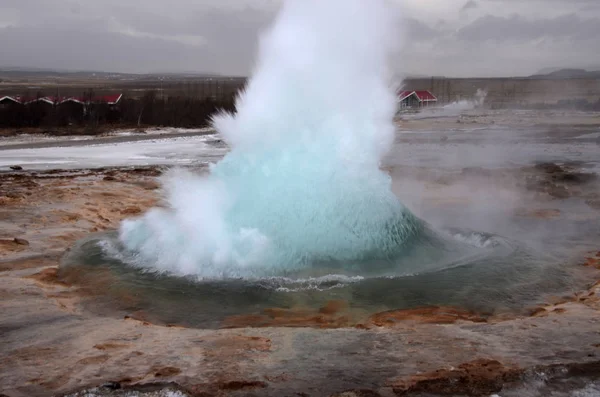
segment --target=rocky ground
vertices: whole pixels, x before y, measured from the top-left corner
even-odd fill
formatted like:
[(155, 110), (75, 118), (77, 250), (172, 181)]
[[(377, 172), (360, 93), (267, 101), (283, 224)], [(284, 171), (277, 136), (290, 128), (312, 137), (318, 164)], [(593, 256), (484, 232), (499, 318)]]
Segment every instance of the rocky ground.
[[(219, 330), (188, 329), (171, 324), (154, 324), (133, 313), (120, 318), (89, 313), (80, 303), (89, 291), (56, 275), (61, 256), (76, 240), (91, 232), (115, 229), (121, 219), (141, 213), (158, 202), (157, 176), (162, 172), (156, 168), (107, 169), (34, 172), (16, 170), (0, 175), (0, 394), (11, 397), (38, 396), (131, 396), (406, 396), (465, 395), (470, 396), (513, 395), (533, 378), (539, 393), (564, 379), (582, 379), (570, 388), (591, 388), (600, 377), (600, 283), (595, 282), (600, 276), (591, 269), (600, 268), (600, 252), (590, 252), (581, 267), (589, 270), (590, 279), (587, 288), (550, 300), (547, 305), (532, 308), (529, 316), (485, 317), (456, 308), (430, 307), (373, 314), (359, 325), (342, 318), (344, 302), (330, 302), (315, 313), (274, 308), (252, 318), (233, 318)], [(550, 205), (521, 208), (518, 216), (553, 219), (564, 215), (556, 204), (575, 196), (585, 199), (591, 212), (600, 216), (596, 178), (573, 168), (544, 164), (519, 170), (519, 186)], [(441, 177), (420, 169), (389, 171), (429, 180), (430, 200), (441, 198), (438, 190), (458, 183), (468, 177), (490, 179), (490, 170), (468, 169)], [(496, 170), (496, 186), (514, 184), (514, 174)], [(446, 204), (455, 198), (444, 195)]]

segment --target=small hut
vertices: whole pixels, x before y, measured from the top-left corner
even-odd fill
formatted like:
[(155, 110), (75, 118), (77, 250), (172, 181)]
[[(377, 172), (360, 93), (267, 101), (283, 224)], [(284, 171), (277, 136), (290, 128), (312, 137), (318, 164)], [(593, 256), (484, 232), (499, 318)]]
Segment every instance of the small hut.
[(400, 109), (415, 108), (425, 107), (433, 105), (437, 102), (437, 98), (430, 91), (424, 90), (417, 90), (413, 91), (400, 91), (398, 94), (398, 101)]

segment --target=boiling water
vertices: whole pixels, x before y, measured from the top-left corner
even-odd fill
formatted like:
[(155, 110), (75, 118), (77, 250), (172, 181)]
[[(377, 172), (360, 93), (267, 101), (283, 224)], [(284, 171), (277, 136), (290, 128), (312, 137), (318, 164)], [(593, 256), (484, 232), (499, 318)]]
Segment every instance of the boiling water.
[[(446, 236), (463, 242), (457, 244), (461, 247), (468, 246), (472, 250), (468, 256), (449, 253), (436, 258), (420, 250), (395, 261), (380, 261), (374, 260), (331, 264), (315, 263), (294, 274), (257, 278), (203, 279), (196, 275), (180, 276), (129, 265), (121, 258), (117, 233), (93, 235), (79, 242), (64, 259), (61, 270), (63, 276), (85, 286), (101, 290), (101, 301), (92, 301), (90, 307), (97, 311), (125, 315), (142, 310), (149, 321), (199, 327), (222, 327), (231, 316), (261, 313), (270, 308), (301, 308), (316, 311), (333, 299), (347, 302), (353, 322), (363, 321), (369, 314), (382, 311), (432, 305), (456, 306), (482, 313), (519, 312), (531, 305), (544, 293), (569, 290), (575, 283), (568, 270), (560, 267), (555, 260), (538, 253), (533, 253), (513, 242), (500, 237), (472, 232), (452, 232)], [(442, 252), (430, 246), (426, 251)]]
[[(383, 0), (288, 0), (270, 30), (262, 37), (255, 71), (245, 92), (237, 99), (237, 114), (222, 114), (215, 118), (214, 125), (232, 150), (204, 176), (183, 170), (173, 170), (163, 178), (166, 207), (153, 209), (141, 217), (124, 221), (118, 232), (92, 236), (80, 242), (65, 258), (60, 273), (82, 270), (88, 283), (101, 285), (123, 311), (149, 310), (163, 321), (200, 326), (218, 326), (227, 315), (258, 312), (270, 307), (320, 306), (333, 299), (346, 300), (353, 308), (367, 312), (432, 304), (457, 305), (483, 311), (522, 308), (542, 291), (559, 290), (569, 283), (564, 271), (553, 261), (503, 237), (466, 230), (436, 230), (410, 212), (391, 190), (391, 177), (380, 169), (381, 160), (394, 140), (395, 87), (390, 65), (401, 34), (398, 11)], [(100, 283), (108, 274), (109, 283)]]
[(287, 275), (311, 268), (317, 263), (387, 260), (400, 256), (423, 238), (424, 226), (402, 204), (392, 192), (390, 177), (378, 169), (380, 161), (393, 141), (394, 127), (392, 121), (396, 106), (390, 61), (399, 38), (396, 10), (385, 1), (316, 1), (292, 0), (286, 2), (273, 26), (262, 38), (256, 68), (245, 92), (237, 99), (237, 114), (221, 114), (214, 119), (214, 126), (231, 148), (226, 157), (212, 167), (209, 175), (200, 177), (181, 170), (170, 173), (164, 181), (169, 209), (153, 209), (141, 218), (125, 221), (120, 230), (120, 240), (126, 254), (124, 259), (133, 265), (181, 275), (197, 275), (204, 279), (255, 278)]

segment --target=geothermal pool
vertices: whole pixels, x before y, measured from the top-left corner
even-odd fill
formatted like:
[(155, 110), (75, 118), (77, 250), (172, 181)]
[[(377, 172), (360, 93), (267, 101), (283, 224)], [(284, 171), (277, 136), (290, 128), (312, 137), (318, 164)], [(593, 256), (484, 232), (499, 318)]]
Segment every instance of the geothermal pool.
[[(272, 27), (261, 38), (255, 71), (236, 103), (236, 113), (215, 114), (212, 125), (229, 149), (203, 173), (173, 168), (162, 177), (163, 203), (138, 216), (123, 220), (116, 232), (90, 236), (77, 244), (62, 261), (60, 277), (104, 291), (122, 312), (140, 312), (155, 321), (201, 327), (268, 325), (273, 318), (295, 318), (300, 313), (340, 314), (331, 325), (353, 325), (380, 311), (428, 306), (455, 306), (484, 315), (523, 311), (543, 295), (564, 293), (580, 283), (565, 261), (572, 261), (572, 244), (555, 244), (551, 219), (543, 225), (519, 223), (519, 199), (535, 201), (535, 193), (565, 198), (572, 195), (565, 183), (591, 184), (596, 175), (553, 164), (529, 170), (528, 178), (497, 170), (499, 166), (568, 160), (595, 170), (597, 135), (587, 129), (530, 126), (477, 126), (477, 119), (459, 119), (469, 137), (446, 125), (444, 138), (425, 132), (407, 139), (410, 126), (396, 125), (398, 70), (390, 67), (401, 36), (398, 10), (384, 2), (352, 2), (351, 6), (338, 7), (332, 2), (286, 1)], [(463, 171), (467, 185), (455, 184), (455, 190), (463, 192), (462, 208), (446, 204), (427, 208), (424, 175), (418, 176), (421, 167)], [(598, 225), (587, 219), (560, 220), (561, 236), (597, 235)], [(566, 132), (572, 140), (567, 147), (556, 143)], [(427, 151), (427, 145), (438, 138), (436, 152)], [(201, 143), (204, 158), (211, 149), (208, 142)], [(566, 206), (585, 208), (580, 200)], [(466, 170), (480, 164), (489, 170)], [(180, 161), (178, 149), (168, 156)], [(447, 192), (438, 190), (437, 199), (444, 199)], [(467, 139), (472, 146), (456, 145)], [(406, 172), (413, 171), (412, 185)], [(438, 186), (445, 182), (432, 177)], [(479, 198), (468, 197), (478, 190)]]
[[(117, 231), (91, 235), (78, 243), (63, 259), (61, 272), (65, 278), (101, 292), (100, 297), (86, 302), (87, 309), (111, 316), (123, 316), (141, 312), (148, 321), (205, 328), (271, 325), (275, 321), (292, 326), (295, 319), (318, 316), (332, 301), (341, 306), (336, 316), (345, 318), (341, 325), (361, 324), (373, 313), (435, 305), (463, 308), (483, 315), (522, 314), (553, 296), (564, 296), (588, 284), (588, 274), (579, 267), (583, 254), (593, 249), (600, 232), (600, 227), (586, 198), (598, 189), (596, 181), (566, 183), (573, 192), (569, 198), (552, 198), (529, 187), (533, 180), (543, 185), (557, 176), (535, 165), (548, 159), (564, 165), (566, 175), (595, 175), (600, 162), (592, 156), (594, 141), (581, 143), (582, 138), (594, 132), (566, 128), (564, 133), (550, 138), (540, 127), (528, 129), (521, 134), (501, 133), (497, 125), (485, 126), (475, 132), (467, 130), (447, 132), (454, 119), (436, 127), (419, 121), (414, 128), (428, 127), (429, 134), (397, 132), (395, 145), (386, 158), (386, 167), (391, 167), (392, 191), (410, 210), (444, 238), (441, 246), (428, 242), (408, 255), (392, 259), (315, 264), (296, 270), (251, 278), (234, 277), (224, 280), (194, 274), (160, 273), (147, 268), (133, 266), (123, 254)], [(493, 164), (475, 161), (487, 158), (486, 149), (497, 141), (529, 155), (516, 163), (496, 156)], [(270, 318), (274, 309), (287, 310), (290, 321)], [(467, 149), (471, 156), (460, 161), (455, 152)], [(404, 153), (412, 147), (422, 148), (412, 152), (408, 161)]]
[[(102, 299), (90, 302), (90, 309), (110, 314), (125, 315), (142, 311), (147, 321), (193, 327), (210, 328), (271, 325), (268, 318), (252, 318), (275, 309), (313, 313), (322, 312), (332, 301), (341, 302), (343, 314), (349, 319), (340, 325), (352, 325), (362, 323), (369, 315), (389, 310), (409, 309), (426, 306), (451, 306), (476, 312), (482, 315), (521, 314), (550, 294), (565, 294), (582, 284), (584, 279), (555, 257), (541, 253), (527, 252), (526, 248), (502, 238), (474, 233), (461, 234), (465, 239), (478, 240), (480, 254), (450, 262), (445, 258), (436, 263), (421, 262), (418, 258), (403, 265), (411, 265), (414, 274), (406, 271), (407, 266), (377, 262), (364, 262), (341, 269), (320, 265), (285, 277), (271, 277), (259, 279), (202, 280), (189, 276), (185, 277), (148, 272), (128, 265), (102, 250), (107, 242), (117, 240), (114, 235), (93, 236), (79, 243), (63, 261), (61, 272), (63, 279), (102, 289)], [(369, 276), (381, 269), (390, 274), (390, 267), (404, 269), (396, 275)], [(426, 265), (440, 267), (429, 271), (418, 271)]]
[[(272, 28), (263, 35), (254, 73), (233, 114), (218, 114), (213, 123), (219, 139), (180, 137), (94, 146), (90, 141), (64, 149), (14, 146), (1, 152), (3, 168), (21, 162), (29, 169), (131, 165), (184, 165), (181, 170), (115, 169), (44, 172), (23, 170), (7, 171), (1, 197), (3, 234), (1, 283), (3, 347), (0, 351), (0, 391), (21, 395), (112, 395), (129, 394), (129, 384), (165, 389), (173, 381), (197, 395), (423, 395), (427, 394), (502, 395), (594, 394), (597, 388), (598, 311), (600, 300), (598, 281), (600, 222), (598, 115), (555, 115), (479, 109), (474, 114), (416, 117), (394, 123), (398, 65), (390, 68), (401, 33), (393, 2), (354, 0), (287, 0)], [(147, 177), (162, 172), (162, 200)], [(345, 328), (333, 330), (279, 328), (275, 327)], [(84, 389), (106, 383), (99, 392)], [(57, 268), (58, 257), (69, 246)]]

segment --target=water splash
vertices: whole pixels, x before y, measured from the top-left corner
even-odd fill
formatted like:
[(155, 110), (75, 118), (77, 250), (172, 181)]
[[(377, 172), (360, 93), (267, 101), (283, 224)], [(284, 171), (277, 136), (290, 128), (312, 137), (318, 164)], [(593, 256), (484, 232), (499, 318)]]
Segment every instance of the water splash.
[(192, 274), (210, 278), (281, 276), (321, 263), (390, 259), (402, 254), (411, 242), (422, 234), (424, 225), (405, 208), (392, 192), (390, 177), (379, 169), (380, 161), (392, 142), (394, 133), (395, 94), (389, 62), (396, 49), (400, 34), (397, 10), (386, 1), (342, 0), (290, 0), (285, 2), (274, 24), (261, 39), (256, 68), (245, 92), (237, 98), (237, 114), (220, 114), (213, 124), (232, 148), (224, 159), (211, 167), (209, 176), (199, 176), (178, 169), (163, 178), (168, 208), (151, 210), (141, 218), (122, 222), (120, 239), (132, 263), (179, 274)]

